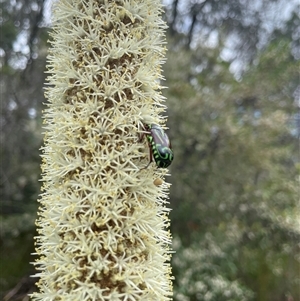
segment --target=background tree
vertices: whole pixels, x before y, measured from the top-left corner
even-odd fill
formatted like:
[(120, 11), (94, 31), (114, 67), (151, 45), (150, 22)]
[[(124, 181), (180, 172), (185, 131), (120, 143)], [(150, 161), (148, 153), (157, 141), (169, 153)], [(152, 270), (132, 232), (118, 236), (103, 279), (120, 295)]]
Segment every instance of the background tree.
[(1, 37), (1, 104), (1, 146), (2, 167), (1, 172), (1, 205), (2, 213), (25, 213), (30, 205), (29, 201), (36, 198), (38, 187), (37, 183), (39, 166), (39, 158), (37, 150), (41, 141), (40, 128), (41, 122), (39, 118), (43, 100), (43, 91), (42, 87), (44, 79), (45, 52), (46, 30), (43, 26), (43, 15), (44, 1), (19, 1), (15, 2), (5, 1), (1, 3), (2, 18), (0, 23)]
[[(298, 35), (300, 25), (299, 18), (299, 14), (296, 13), (298, 4), (296, 0), (292, 0), (287, 4), (285, 0), (262, 1), (249, 1), (235, 0), (231, 1), (203, 0), (186, 1), (182, 0), (175, 0), (173, 1), (166, 1), (166, 15), (170, 28), (170, 35), (176, 40), (178, 44), (194, 49), (201, 45), (207, 46), (208, 45), (219, 46), (219, 53), (223, 57), (237, 64), (244, 64), (250, 62), (255, 58), (257, 50), (267, 46), (274, 37), (279, 36), (288, 36), (292, 38), (294, 51), (297, 47)], [(242, 65), (239, 67), (237, 71), (243, 71)]]
[[(297, 273), (299, 265), (295, 259), (298, 249), (299, 234), (297, 215), (298, 190), (297, 175), (297, 137), (295, 133), (296, 127), (293, 121), (296, 111), (292, 95), (297, 87), (298, 67), (290, 51), (290, 43), (283, 40), (274, 43), (257, 57), (259, 63), (248, 71), (240, 82), (236, 82), (229, 72), (226, 63), (208, 64), (215, 67), (202, 72), (190, 83), (184, 66), (189, 58), (189, 53), (176, 54), (176, 65), (168, 63), (166, 69), (169, 89), (167, 97), (171, 103), (169, 125), (174, 135), (173, 142), (176, 158), (171, 171), (177, 175), (173, 178), (172, 201), (174, 208), (171, 218), (173, 222), (174, 232), (179, 235), (178, 252), (174, 259), (178, 289), (177, 300), (181, 300), (181, 294), (195, 300), (205, 300), (205, 294), (213, 293), (210, 300), (242, 300), (238, 292), (244, 289), (243, 299), (248, 300), (284, 300), (291, 294), (295, 300), (299, 300)], [(184, 283), (190, 283), (190, 292)], [(210, 62), (215, 58), (212, 53)], [(212, 279), (221, 281), (222, 285)]]
[[(37, 205), (36, 201), (39, 190), (40, 165), (39, 150), (41, 142), (41, 110), (44, 99), (43, 94), (43, 89), (47, 33), (44, 20), (44, 1), (1, 1), (0, 6), (1, 13), (0, 28), (0, 62), (1, 108), (0, 112), (1, 130), (1, 140), (0, 153), (1, 163), (0, 184), (1, 232), (0, 241), (1, 245), (0, 252), (0, 300), (5, 296), (5, 291), (20, 281), (26, 286), (27, 280), (23, 276), (28, 275), (30, 267), (29, 262), (33, 259), (30, 254), (33, 250), (34, 221)], [(14, 291), (6, 296), (9, 298), (16, 293), (22, 295), (21, 291)]]

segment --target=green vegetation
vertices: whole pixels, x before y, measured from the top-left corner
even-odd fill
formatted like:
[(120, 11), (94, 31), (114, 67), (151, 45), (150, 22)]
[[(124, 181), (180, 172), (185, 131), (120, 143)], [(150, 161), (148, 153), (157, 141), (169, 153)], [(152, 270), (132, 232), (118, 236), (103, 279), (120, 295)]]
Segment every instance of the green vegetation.
[(177, 291), (175, 300), (284, 300), (289, 296), (293, 296), (294, 300), (299, 300), (299, 263), (296, 259), (300, 234), (297, 208), (299, 199), (297, 160), (297, 143), (296, 126), (293, 120), (297, 113), (292, 95), (297, 87), (298, 65), (290, 54), (290, 43), (280, 40), (273, 43), (257, 57), (259, 64), (251, 66), (238, 83), (229, 72), (226, 64), (221, 62), (214, 64), (215, 68), (201, 73), (188, 82), (187, 58), (194, 53), (173, 54), (177, 57), (175, 66), (170, 59), (166, 69), (170, 113), (169, 124), (175, 157), (172, 167), (173, 185), (171, 198), (173, 210), (171, 216), (177, 254), (173, 257)]

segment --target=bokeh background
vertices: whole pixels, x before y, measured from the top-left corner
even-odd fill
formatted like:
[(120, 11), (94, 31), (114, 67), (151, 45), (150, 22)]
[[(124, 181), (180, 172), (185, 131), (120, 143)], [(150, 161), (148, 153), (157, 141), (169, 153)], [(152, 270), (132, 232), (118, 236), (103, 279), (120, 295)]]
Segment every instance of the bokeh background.
[[(170, 200), (174, 255), (172, 262), (174, 277), (174, 301), (300, 301), (300, 256), (299, 179), (300, 89), (299, 80), (300, 36), (299, 4), (297, 0), (169, 0), (165, 2), (164, 20), (168, 23), (167, 38), (168, 46), (167, 61), (164, 66), (165, 86), (164, 94), (167, 98), (169, 134), (176, 158), (170, 168), (172, 176), (166, 179), (172, 183)], [(34, 290), (33, 268), (29, 263), (35, 259), (31, 254), (34, 250), (35, 223), (40, 187), (40, 164), (39, 149), (42, 144), (42, 110), (46, 101), (43, 95), (46, 59), (51, 21), (51, 0), (0, 0), (0, 70), (1, 102), (0, 118), (1, 130), (0, 227), (0, 300), (28, 300), (27, 293)]]

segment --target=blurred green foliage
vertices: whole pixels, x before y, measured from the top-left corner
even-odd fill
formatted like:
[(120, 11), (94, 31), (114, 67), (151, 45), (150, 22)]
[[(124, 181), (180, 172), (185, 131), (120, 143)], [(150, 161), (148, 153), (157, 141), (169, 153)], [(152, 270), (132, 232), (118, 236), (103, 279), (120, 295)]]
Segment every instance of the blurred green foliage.
[[(252, 300), (263, 301), (287, 300), (291, 295), (294, 300), (300, 300), (299, 289), (299, 262), (296, 257), (299, 251), (298, 242), (300, 237), (298, 212), (297, 211), (299, 199), (298, 140), (299, 129), (293, 121), (298, 112), (292, 93), (297, 89), (299, 64), (291, 54), (291, 45), (288, 40), (279, 39), (270, 44), (268, 48), (257, 55), (257, 64), (251, 66), (240, 81), (236, 81), (229, 71), (226, 63), (218, 60), (210, 49), (198, 49), (191, 51), (169, 52), (170, 57), (166, 67), (166, 74), (168, 90), (170, 135), (176, 159), (171, 167), (172, 175), (171, 197), (173, 209), (171, 217), (177, 252), (173, 261), (175, 276), (175, 300)], [(208, 67), (199, 74), (192, 74), (190, 66), (195, 53), (207, 51), (203, 56), (209, 59)]]
[(23, 214), (11, 215), (5, 218), (2, 215), (0, 220), (1, 226), (1, 238), (0, 242), (1, 246), (0, 251), (1, 264), (0, 285), (3, 288), (8, 288), (17, 283), (18, 283), (21, 277), (28, 274), (33, 268), (29, 265), (35, 258), (30, 254), (34, 252), (33, 232), (34, 234), (34, 223), (35, 215), (26, 213)]

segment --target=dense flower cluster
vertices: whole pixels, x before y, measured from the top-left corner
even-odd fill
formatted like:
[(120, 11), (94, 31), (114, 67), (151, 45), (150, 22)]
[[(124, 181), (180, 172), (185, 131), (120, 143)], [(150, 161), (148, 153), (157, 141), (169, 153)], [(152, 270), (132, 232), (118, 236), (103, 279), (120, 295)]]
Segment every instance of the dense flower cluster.
[(45, 134), (42, 158), (43, 184), (37, 223), (39, 235), (36, 239), (36, 250), (38, 258), (35, 263), (40, 279), (37, 285), (40, 290), (31, 297), (35, 300), (68, 300), (72, 301), (97, 300), (102, 301), (171, 300), (172, 290), (169, 246), (171, 237), (167, 228), (169, 224), (167, 203), (169, 184), (163, 181), (167, 170), (158, 170), (153, 163), (146, 169), (142, 169), (149, 161), (149, 153), (146, 141), (139, 141), (144, 123), (154, 122), (164, 126), (164, 118), (159, 115), (165, 108), (163, 104), (164, 99), (160, 92), (161, 66), (164, 60), (164, 24), (161, 18), (160, 0), (60, 0), (54, 4), (53, 16), (54, 22), (50, 53), (48, 57), (49, 86), (46, 92), (49, 103), (44, 115), (45, 121)]

